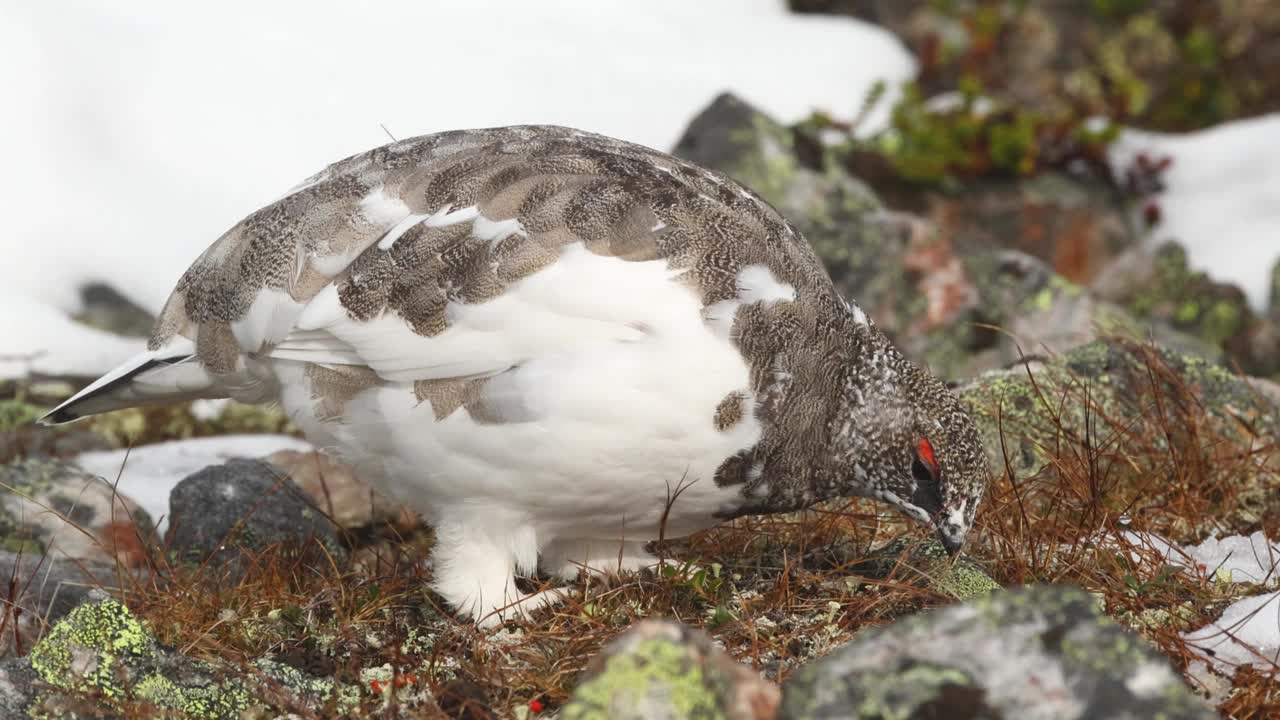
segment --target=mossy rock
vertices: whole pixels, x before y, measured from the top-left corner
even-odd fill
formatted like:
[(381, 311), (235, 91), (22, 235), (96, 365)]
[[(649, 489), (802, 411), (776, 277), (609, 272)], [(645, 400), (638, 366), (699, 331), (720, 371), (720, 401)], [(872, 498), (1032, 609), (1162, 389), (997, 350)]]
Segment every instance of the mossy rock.
[(1190, 269), (1186, 250), (1176, 242), (1168, 242), (1153, 250), (1144, 249), (1126, 256), (1098, 280), (1097, 291), (1145, 321), (1163, 324), (1222, 351), (1230, 365), (1239, 367), (1246, 373), (1267, 376), (1280, 372), (1280, 319), (1258, 314), (1250, 306), (1244, 292), (1234, 285), (1216, 281), (1204, 273)]
[(751, 669), (732, 660), (702, 632), (669, 621), (647, 620), (639, 623), (609, 644), (591, 664), (559, 715), (562, 720), (646, 720), (653, 718), (716, 720), (746, 720), (757, 717), (756, 709), (776, 707), (778, 690)]
[[(1280, 408), (1247, 380), (1201, 358), (1130, 340), (1107, 337), (1042, 361), (983, 375), (957, 390), (961, 398), (969, 405), (987, 450), (991, 469), (997, 473), (1012, 472), (1015, 478), (1063, 476), (1062, 463), (1081, 463), (1091, 458), (1107, 467), (1107, 490), (1095, 489), (1102, 504), (1118, 513), (1160, 506), (1163, 496), (1184, 491), (1215, 504), (1192, 516), (1181, 517), (1166, 530), (1191, 540), (1217, 528), (1243, 532), (1280, 512), (1280, 479), (1275, 468), (1252, 459), (1256, 448), (1274, 444), (1280, 436)], [(1186, 479), (1182, 483), (1169, 480), (1175, 474)], [(1216, 490), (1207, 494), (1200, 486), (1206, 484)], [(1128, 488), (1147, 488), (1138, 495)], [(1152, 485), (1148, 478), (1165, 478)]]
[(868, 187), (842, 169), (838, 163), (817, 149), (806, 159), (795, 132), (735, 96), (724, 93), (693, 119), (673, 151), (675, 155), (728, 175), (760, 194), (805, 235), (843, 295), (870, 309), (895, 296), (906, 283), (900, 258), (905, 247), (903, 233)]
[(1108, 338), (1081, 345), (1046, 361), (987, 373), (958, 389), (961, 398), (969, 404), (986, 442), (992, 467), (1004, 468), (1000, 432), (1002, 428), (1013, 470), (1025, 473), (1036, 472), (1052, 459), (1043, 451), (1056, 442), (1062, 428), (1077, 438), (1095, 432), (1094, 445), (1107, 442), (1108, 425), (1097, 422), (1100, 416), (1120, 421), (1150, 418), (1157, 399), (1164, 400), (1163, 407), (1172, 422), (1202, 412), (1222, 434), (1245, 441), (1252, 437), (1275, 438), (1280, 430), (1280, 411), (1266, 396), (1223, 367), (1194, 356), (1180, 354), (1172, 350), (1119, 338)]
[(27, 659), (30, 667), (47, 688), (34, 693), (25, 713), (32, 717), (57, 717), (150, 716), (238, 720), (247, 716), (272, 716), (269, 699), (283, 699), (282, 706), (317, 711), (326, 706), (333, 695), (342, 693), (334, 682), (316, 678), (270, 660), (259, 660), (250, 672), (220, 667), (187, 657), (161, 646), (147, 627), (122, 602), (101, 597), (76, 607), (35, 645)]
[(1214, 718), (1214, 712), (1188, 688), (1162, 655), (1103, 616), (1090, 596), (1079, 589), (1062, 586), (1040, 586), (986, 594), (963, 604), (909, 616), (891, 624), (862, 631), (849, 644), (795, 672), (784, 686), (779, 720), (808, 720), (820, 718), (893, 718), (948, 717), (992, 720), (1015, 717), (1098, 718), (1161, 717), (1168, 720)]

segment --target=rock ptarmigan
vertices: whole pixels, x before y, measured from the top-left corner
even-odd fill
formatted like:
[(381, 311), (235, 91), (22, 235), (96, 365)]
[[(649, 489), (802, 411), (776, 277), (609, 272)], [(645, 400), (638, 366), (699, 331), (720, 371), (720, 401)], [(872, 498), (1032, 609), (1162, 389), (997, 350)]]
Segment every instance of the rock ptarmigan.
[(522, 126), (447, 132), (399, 141), (335, 163), (227, 231), (182, 276), (158, 319), (146, 352), (104, 376), (45, 416), (50, 423), (126, 407), (191, 398), (230, 397), (246, 403), (278, 401), (314, 444), (336, 450), (384, 491), (424, 513), (435, 528), (434, 589), (458, 611), (486, 623), (551, 602), (553, 591), (523, 597), (513, 578), (537, 570), (575, 579), (580, 569), (623, 570), (649, 565), (648, 540), (686, 535), (738, 515), (790, 511), (841, 495), (876, 497), (935, 530), (953, 553), (966, 538), (987, 480), (985, 457), (971, 418), (942, 383), (904, 358), (858, 307), (840, 298), (817, 256), (796, 229), (752, 191), (717, 173), (631, 143), (562, 127)]

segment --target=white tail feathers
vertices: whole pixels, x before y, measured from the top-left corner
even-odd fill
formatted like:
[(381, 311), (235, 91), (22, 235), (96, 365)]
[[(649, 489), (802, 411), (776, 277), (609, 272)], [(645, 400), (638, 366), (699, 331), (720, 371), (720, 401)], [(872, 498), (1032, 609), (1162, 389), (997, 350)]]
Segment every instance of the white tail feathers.
[(139, 354), (103, 376), (41, 418), (40, 423), (48, 425), (69, 422), (86, 416), (125, 408), (203, 398), (221, 397), (225, 394), (216, 389), (211, 378), (194, 358), (194, 343), (179, 336), (164, 348)]

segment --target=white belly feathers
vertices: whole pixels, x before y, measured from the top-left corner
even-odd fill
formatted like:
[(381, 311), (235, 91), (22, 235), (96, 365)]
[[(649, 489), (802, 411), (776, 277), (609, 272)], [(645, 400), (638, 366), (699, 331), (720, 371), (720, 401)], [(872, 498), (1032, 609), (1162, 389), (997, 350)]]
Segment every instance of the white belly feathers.
[[(721, 461), (757, 443), (761, 431), (753, 413), (747, 365), (730, 339), (733, 312), (740, 302), (790, 300), (795, 291), (773, 279), (764, 266), (749, 266), (738, 274), (743, 297), (704, 315), (697, 296), (661, 261), (633, 262), (592, 254), (578, 244), (567, 246), (557, 262), (511, 285), (501, 296), (480, 304), (450, 304), (448, 329), (433, 337), (415, 334), (393, 311), (371, 321), (355, 322), (346, 316), (333, 289), (326, 289), (304, 312), (298, 326), (303, 333), (324, 332), (360, 350), (361, 360), (387, 382), (363, 389), (343, 404), (339, 417), (317, 418), (316, 388), (286, 393), (282, 404), (303, 427), (323, 426), (352, 461), (375, 474), (381, 487), (434, 519), (464, 505), (500, 506), (525, 519), (543, 542), (558, 536), (655, 539), (669, 497), (682, 488), (669, 516), (667, 533), (673, 537), (715, 524), (714, 514), (731, 506), (738, 488), (718, 488), (712, 478)], [(451, 381), (480, 381), (469, 405), (414, 391), (424, 381)], [(284, 387), (298, 387), (299, 363), (285, 358), (275, 362)], [(742, 413), (727, 425), (716, 422), (718, 407), (736, 393)]]

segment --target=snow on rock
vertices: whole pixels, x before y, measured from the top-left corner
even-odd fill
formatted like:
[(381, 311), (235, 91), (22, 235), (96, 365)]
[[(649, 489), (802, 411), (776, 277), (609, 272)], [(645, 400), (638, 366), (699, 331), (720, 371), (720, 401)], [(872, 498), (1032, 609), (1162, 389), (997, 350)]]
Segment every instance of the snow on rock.
[(1280, 257), (1280, 113), (1227, 123), (1201, 131), (1174, 135), (1129, 130), (1125, 132), (1111, 150), (1111, 164), (1121, 173), (1140, 152), (1154, 157), (1169, 156), (1173, 161), (1164, 177), (1168, 189), (1157, 198), (1163, 217), (1153, 236), (1153, 241), (1177, 240), (1187, 248), (1190, 266), (1208, 272), (1215, 280), (1232, 282), (1243, 288), (1256, 310), (1264, 307), (1268, 300), (1270, 271)]
[[(389, 141), (381, 125), (399, 138), (457, 128), (536, 122), (571, 125), (666, 149), (674, 143), (693, 114), (721, 91), (731, 91), (784, 120), (795, 120), (818, 108), (852, 116), (877, 79), (894, 86), (914, 75), (914, 59), (888, 31), (846, 18), (792, 15), (781, 0), (652, 0), (642, 5), (618, 0), (419, 2), (407, 0), (352, 4), (268, 3), (233, 0), (201, 6), (152, 0), (124, 3), (0, 3), (0, 87), (5, 88), (5, 106), (22, 110), (0, 114), (0, 151), (8, 170), (0, 179), (0, 214), (7, 220), (0, 242), (0, 286), (64, 313), (75, 310), (79, 283), (104, 280), (155, 313), (189, 263), (228, 227), (331, 162)], [(64, 330), (7, 336), (5, 353), (63, 352)], [(883, 103), (866, 128), (883, 124), (889, 105)]]
[(198, 438), (146, 445), (127, 450), (94, 451), (80, 454), (75, 460), (83, 469), (113, 483), (119, 478), (118, 491), (147, 511), (158, 524), (158, 529), (163, 532), (169, 512), (169, 493), (174, 486), (188, 475), (210, 465), (221, 464), (232, 458), (261, 458), (281, 450), (311, 451), (314, 447), (309, 442), (285, 435), (227, 435), (218, 437)]

